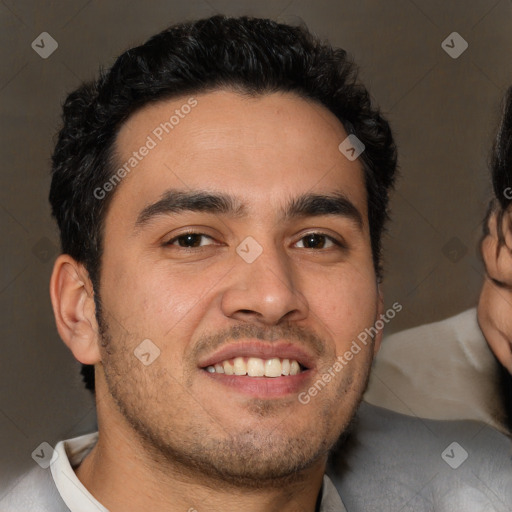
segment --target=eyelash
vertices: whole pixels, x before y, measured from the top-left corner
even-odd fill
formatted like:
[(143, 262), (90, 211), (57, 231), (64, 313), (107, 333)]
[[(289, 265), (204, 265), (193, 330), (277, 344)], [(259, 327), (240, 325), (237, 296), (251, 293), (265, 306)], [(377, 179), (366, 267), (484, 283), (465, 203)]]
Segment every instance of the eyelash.
[[(346, 245), (333, 237), (325, 233), (321, 232), (311, 232), (303, 235), (298, 241), (300, 241), (307, 237), (311, 235), (319, 235), (324, 237), (328, 240), (332, 242), (335, 246), (341, 249), (347, 249)], [(178, 241), (180, 238), (185, 237), (189, 235), (197, 235), (208, 238), (214, 241), (213, 237), (200, 232), (192, 231), (184, 232), (164, 243), (164, 246), (174, 246), (174, 242)], [(199, 249), (205, 246), (193, 247), (181, 247), (177, 245), (176, 246), (178, 249), (189, 250)], [(318, 251), (323, 249), (310, 249)]]

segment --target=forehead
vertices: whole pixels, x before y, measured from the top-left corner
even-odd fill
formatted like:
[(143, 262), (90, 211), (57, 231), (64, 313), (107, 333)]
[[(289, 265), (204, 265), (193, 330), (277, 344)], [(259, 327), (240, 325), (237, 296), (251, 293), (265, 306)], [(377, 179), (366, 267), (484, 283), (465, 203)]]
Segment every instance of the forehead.
[(266, 208), (270, 204), (281, 204), (283, 197), (289, 198), (307, 192), (339, 191), (350, 197), (360, 208), (362, 215), (366, 218), (366, 196), (362, 167), (359, 160), (350, 161), (339, 151), (338, 146), (347, 136), (342, 124), (329, 110), (317, 103), (290, 93), (274, 93), (252, 97), (229, 91), (221, 90), (162, 101), (139, 110), (121, 127), (116, 141), (115, 152), (118, 167), (126, 169), (113, 202), (118, 203), (126, 209), (140, 209), (146, 204), (156, 200), (168, 189), (207, 189), (235, 194), (253, 207)]

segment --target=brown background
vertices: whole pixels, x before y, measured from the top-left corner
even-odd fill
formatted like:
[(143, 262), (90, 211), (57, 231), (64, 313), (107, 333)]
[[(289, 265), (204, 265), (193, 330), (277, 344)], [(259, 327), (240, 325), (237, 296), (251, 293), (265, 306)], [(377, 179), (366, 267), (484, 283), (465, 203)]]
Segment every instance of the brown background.
[[(0, 212), (2, 244), (0, 275), (0, 320), (2, 327), (0, 422), (0, 497), (33, 462), (31, 453), (43, 440), (54, 446), (57, 441), (95, 429), (94, 403), (81, 384), (78, 366), (56, 333), (48, 293), (48, 283), (59, 240), (46, 202), (49, 186), (49, 160), (63, 98), (81, 82), (94, 76), (99, 65), (110, 66), (117, 55), (174, 22), (208, 16), (218, 12), (232, 15), (249, 14), (295, 23), (303, 19), (312, 31), (349, 51), (362, 68), (362, 77), (394, 128), (399, 146), (402, 177), (392, 202), (394, 220), (385, 245), (385, 290), (387, 307), (398, 300), (404, 308), (387, 327), (389, 332), (447, 317), (475, 305), (483, 272), (475, 249), (490, 190), (486, 162), (503, 92), (512, 81), (512, 1), (479, 0), (467, 1), (422, 0), (310, 1), (297, 0), (251, 1), (75, 1), (42, 2), (5, 0), (0, 3), (0, 30), (2, 61), (0, 72), (0, 106), (2, 114)], [(60, 44), (54, 54), (43, 60), (31, 47), (32, 41), (43, 31), (49, 32)], [(456, 30), (470, 45), (458, 59), (453, 59), (440, 47), (443, 40)]]

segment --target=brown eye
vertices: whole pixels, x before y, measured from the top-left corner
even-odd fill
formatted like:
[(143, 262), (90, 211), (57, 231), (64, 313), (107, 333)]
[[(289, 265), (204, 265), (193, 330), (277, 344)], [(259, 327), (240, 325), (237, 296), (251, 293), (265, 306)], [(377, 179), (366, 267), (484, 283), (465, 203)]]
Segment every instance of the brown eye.
[(329, 236), (322, 233), (309, 233), (300, 239), (298, 243), (302, 242), (304, 248), (313, 249), (323, 249), (330, 248), (334, 246), (340, 246), (341, 244), (336, 240)]
[(193, 248), (211, 244), (202, 243), (204, 239), (208, 239), (213, 240), (209, 236), (199, 233), (185, 233), (174, 238), (168, 241), (166, 245), (178, 246), (184, 248)]

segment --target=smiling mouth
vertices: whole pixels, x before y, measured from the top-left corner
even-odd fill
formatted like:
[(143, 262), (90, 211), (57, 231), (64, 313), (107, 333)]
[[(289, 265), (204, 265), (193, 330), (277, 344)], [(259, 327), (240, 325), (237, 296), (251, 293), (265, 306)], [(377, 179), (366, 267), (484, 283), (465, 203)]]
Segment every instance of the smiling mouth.
[(241, 376), (254, 377), (267, 377), (272, 378), (297, 375), (308, 370), (296, 360), (292, 359), (285, 359), (277, 358), (265, 359), (254, 357), (235, 357), (203, 368), (203, 370), (213, 373)]

